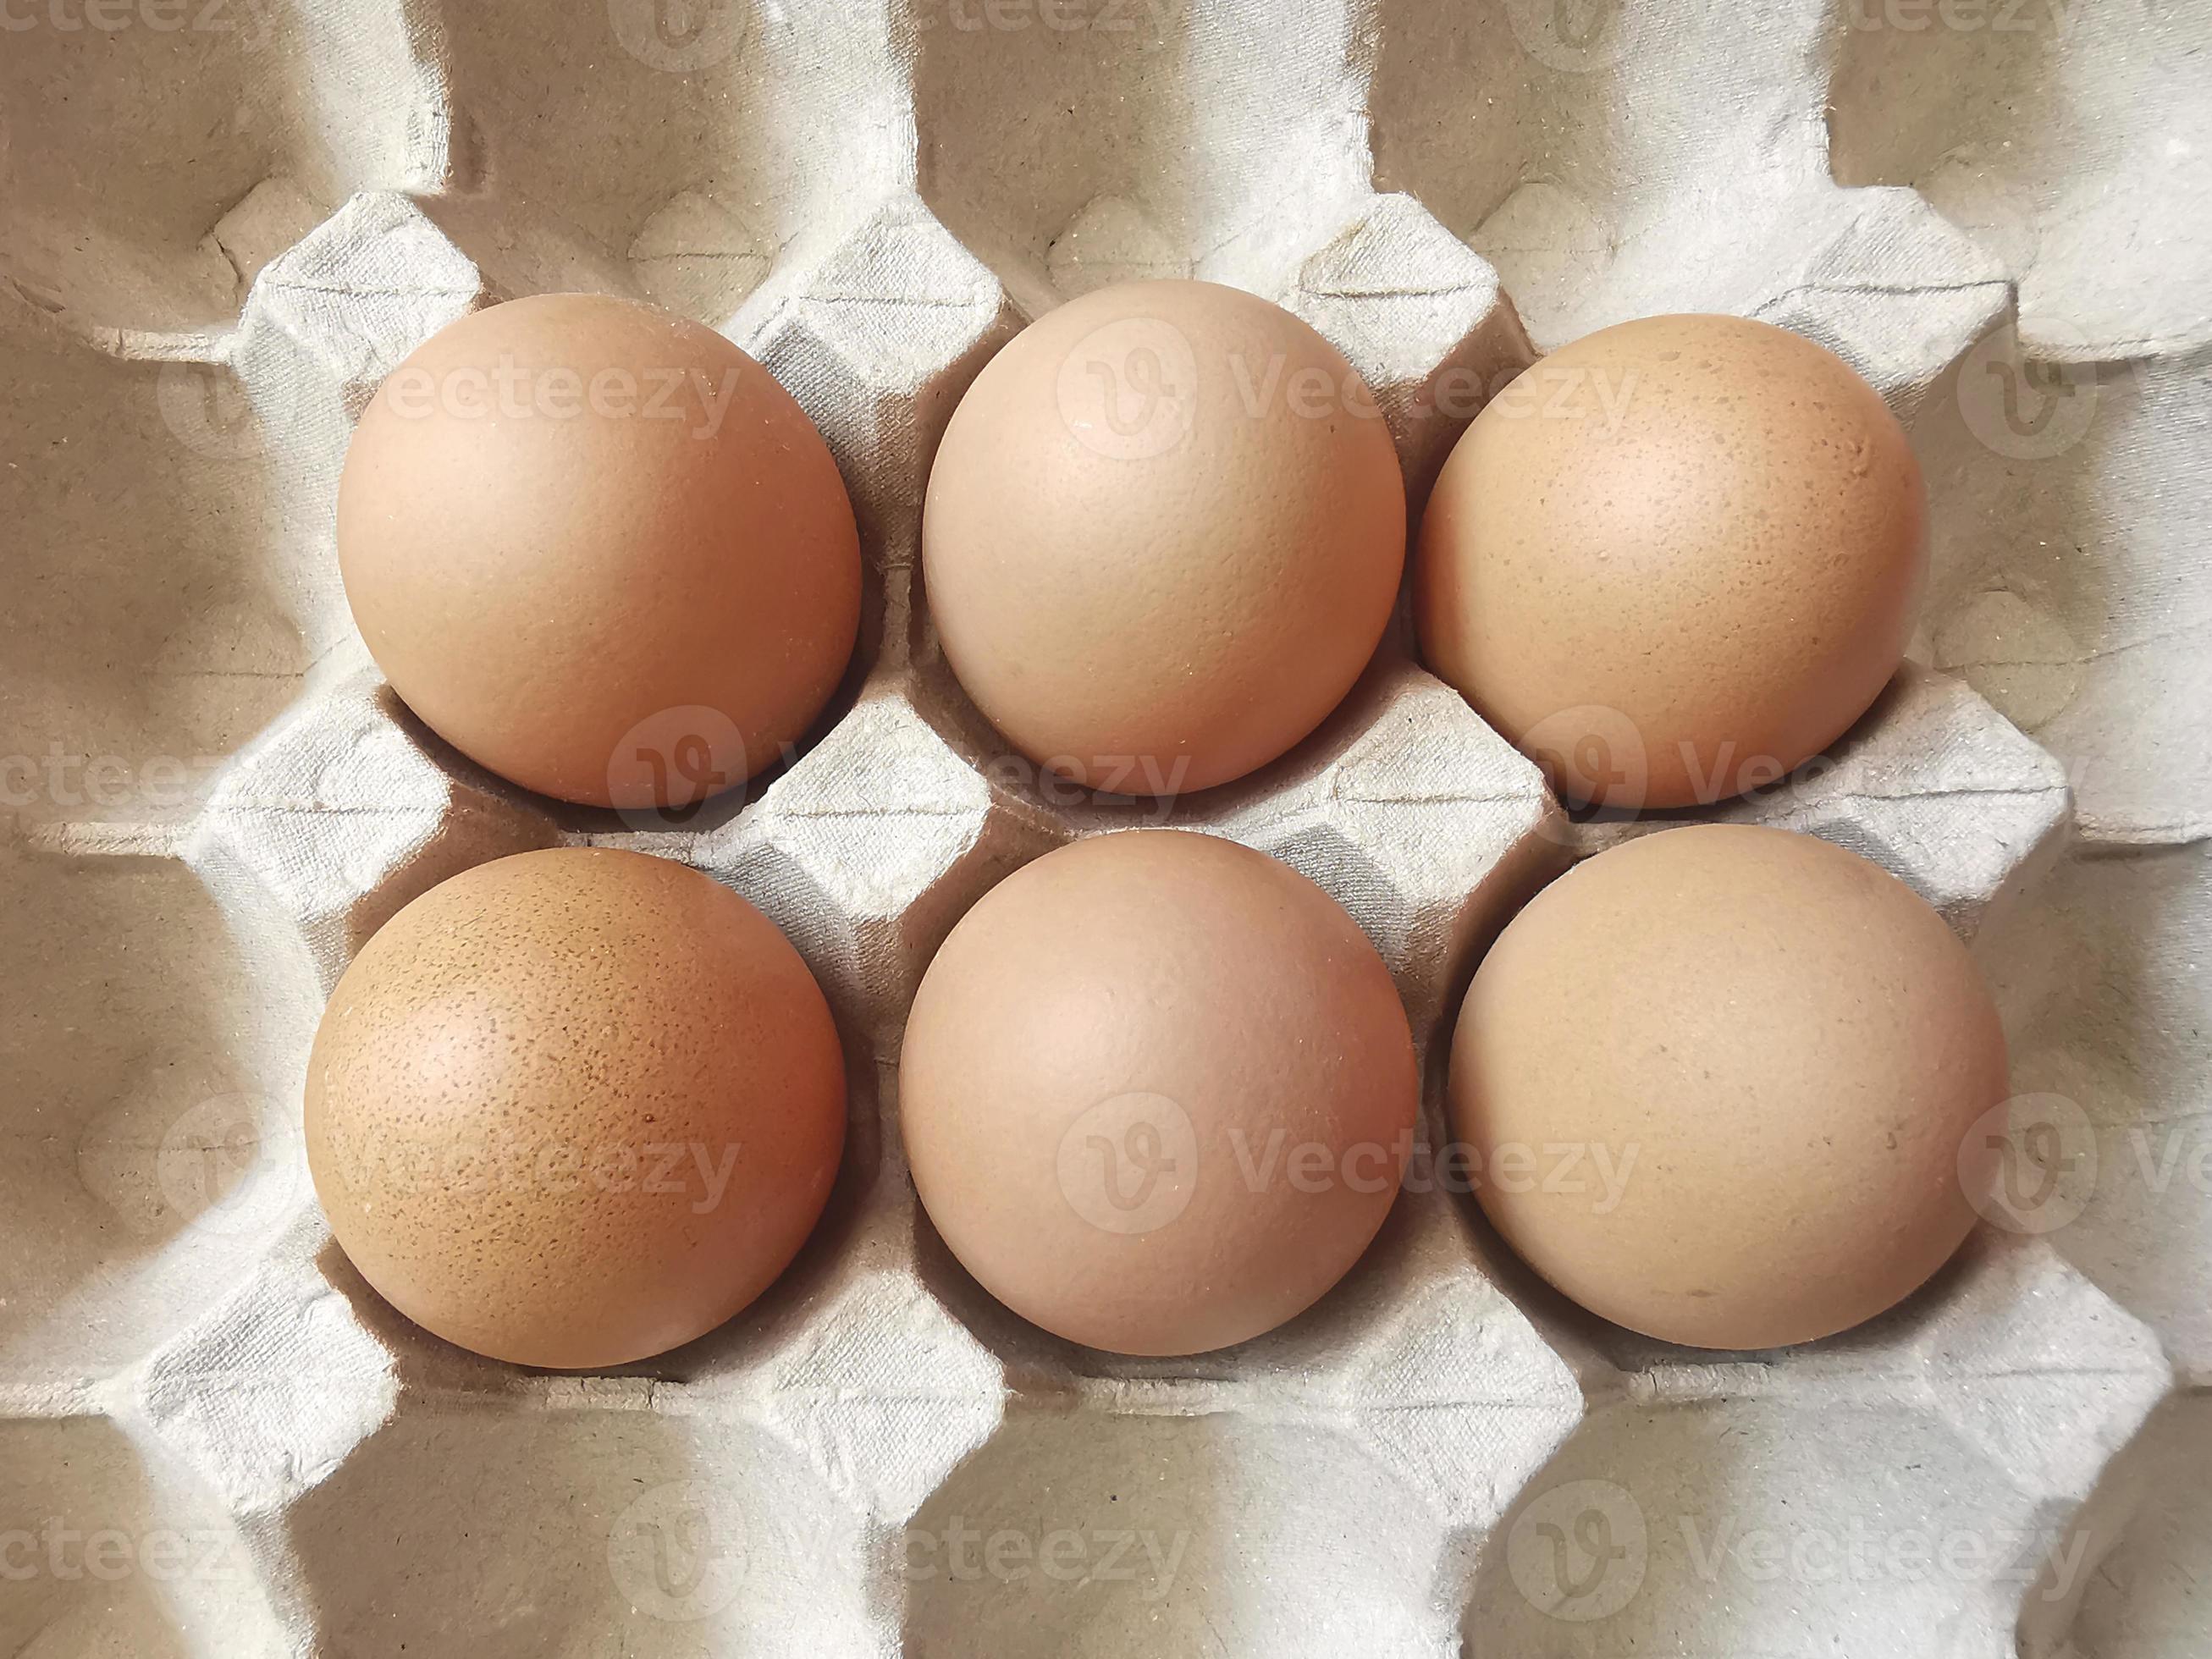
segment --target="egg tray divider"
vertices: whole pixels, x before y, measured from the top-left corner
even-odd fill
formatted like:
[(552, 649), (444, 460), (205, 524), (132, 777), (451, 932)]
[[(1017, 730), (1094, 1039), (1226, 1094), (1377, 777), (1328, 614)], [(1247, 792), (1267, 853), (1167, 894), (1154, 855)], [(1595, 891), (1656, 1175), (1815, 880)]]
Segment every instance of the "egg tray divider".
[[(1570, 820), (1526, 763), (1413, 660), (1402, 617), (1364, 681), (1318, 733), (1257, 776), (1168, 806), (1070, 799), (1013, 765), (945, 671), (915, 579), (919, 500), (937, 435), (980, 364), (1045, 305), (1124, 276), (1195, 273), (1274, 298), (1335, 342), (1376, 392), (1418, 501), (1465, 419), (1452, 400), (1533, 361), (1523, 313), (1559, 329), (1667, 307), (1737, 310), (1802, 331), (1851, 361), (1910, 422), (2014, 304), (2014, 276), (1912, 190), (1835, 184), (1821, 115), (1844, 53), (1829, 12), (1639, 34), (1654, 67), (1631, 76), (1515, 7), (1455, 34), (1438, 7), (1103, 9), (1083, 31), (964, 27), (963, 8), (712, 7), (688, 35), (622, 0), (566, 16), (408, 4), (246, 10), (231, 36), (124, 34), (102, 68), (42, 29), (2, 80), (15, 149), (50, 170), (51, 200), (19, 182), (0, 272), (11, 432), (81, 487), (128, 475), (109, 512), (176, 518), (231, 609), (213, 649), (179, 592), (185, 680), (218, 698), (190, 730), (241, 729), (177, 807), (22, 811), (0, 865), (19, 925), (116, 928), (153, 957), (161, 994), (40, 993), (74, 943), (9, 957), (36, 1042), (141, 1054), (118, 1103), (9, 1101), (17, 1213), (0, 1317), (0, 1530), (56, 1517), (121, 1532), (134, 1569), (0, 1582), (0, 1649), (32, 1655), (584, 1654), (2063, 1654), (2087, 1573), (2050, 1581), (2051, 1540), (2112, 1548), (2127, 1505), (2112, 1468), (2175, 1382), (2158, 1337), (2042, 1240), (1986, 1231), (1905, 1307), (1848, 1336), (1788, 1354), (1700, 1355), (1606, 1328), (1538, 1285), (1449, 1194), (1409, 1190), (1352, 1277), (1307, 1316), (1235, 1351), (1161, 1362), (1079, 1351), (1023, 1325), (967, 1280), (919, 1213), (898, 1147), (895, 1057), (904, 1010), (936, 945), (1006, 872), (1074, 836), (1154, 821), (1231, 837), (1285, 859), (1352, 911), (1396, 975), (1424, 1056), (1433, 1139), (1449, 1015), (1481, 948), (1543, 879), (1643, 824)], [(793, 938), (829, 994), (850, 1051), (853, 1136), (830, 1212), (794, 1269), (752, 1310), (686, 1350), (604, 1376), (524, 1374), (428, 1340), (381, 1304), (327, 1239), (304, 1175), (295, 1111), (307, 1035), (350, 953), (410, 897), (487, 858), (553, 844), (629, 846), (692, 864), (756, 902)], [(460, 761), (398, 706), (364, 656), (337, 590), (328, 522), (348, 430), (380, 378), (434, 329), (482, 303), (563, 287), (653, 297), (722, 327), (793, 391), (830, 441), (855, 501), (870, 578), (861, 656), (825, 730), (739, 809), (645, 829), (526, 796)], [(1559, 94), (1562, 121), (1619, 123), (1618, 92), (1734, 103), (1656, 177), (1609, 272), (1534, 270), (1518, 312), (1492, 264), (1413, 194), (1382, 188), (1370, 125), (1436, 34)], [(1985, 936), (2058, 860), (2072, 820), (2066, 769), (1960, 681), (1913, 665), (1814, 775), (1711, 812), (1826, 835), (1899, 874), (1972, 940)], [(1830, 1533), (1948, 1526), (1991, 1546), (1974, 1573), (1759, 1583), (1701, 1572), (1682, 1518), (1773, 1526), (1812, 1515)], [(1560, 1493), (1584, 1483), (1647, 1526), (1638, 1593), (1602, 1619), (1552, 1618), (1524, 1595), (1511, 1558)], [(964, 1534), (1081, 1539), (1080, 1578), (951, 1565)], [(102, 719), (106, 685), (10, 688), (21, 730)], [(126, 96), (131, 66), (171, 77), (93, 163), (57, 158)], [(196, 975), (218, 982), (214, 1057), (184, 1028)], [(157, 536), (103, 552), (108, 580), (155, 568)], [(179, 1195), (228, 1157), (246, 1176)]]

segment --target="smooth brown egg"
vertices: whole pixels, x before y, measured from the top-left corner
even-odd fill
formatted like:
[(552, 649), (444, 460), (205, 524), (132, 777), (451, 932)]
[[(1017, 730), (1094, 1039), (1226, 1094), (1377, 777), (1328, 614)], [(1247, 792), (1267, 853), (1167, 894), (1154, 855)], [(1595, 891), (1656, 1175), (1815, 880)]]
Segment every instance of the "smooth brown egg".
[(1468, 1150), (1479, 1202), (1509, 1244), (1565, 1295), (1616, 1323), (1670, 1341), (1711, 1348), (1765, 1348), (1804, 1342), (1856, 1326), (1906, 1297), (1953, 1254), (1972, 1227), (1995, 1170), (1976, 1121), (2006, 1098), (2007, 1055), (1996, 1013), (1969, 953), (1934, 910), (1890, 874), (1825, 840), (1767, 828), (1706, 825), (1656, 833), (1602, 853), (1547, 889), (1506, 928), (1477, 970), (1455, 1029), (1448, 1085), (1455, 1133)]
[(399, 696), (436, 732), (483, 767), (526, 787), (574, 802), (639, 809), (686, 806), (761, 770), (804, 733), (837, 687), (855, 643), (862, 582), (854, 514), (834, 461), (807, 416), (765, 369), (713, 330), (658, 308), (605, 296), (569, 293), (522, 299), (471, 314), (438, 331), (386, 379), (356, 429), (339, 489), (336, 535), (345, 591), (366, 643)]
[(1261, 1334), (1308, 1308), (1341, 1278), (1374, 1237), (1393, 1203), (1410, 1147), (1419, 1090), (1408, 1025), (1389, 971), (1355, 922), (1321, 890), (1280, 862), (1224, 839), (1153, 830), (1081, 841), (1042, 857), (1002, 881), (956, 926), (924, 977), (903, 1040), (900, 1113), (915, 1182), (930, 1218), (952, 1253), (987, 1290), (1022, 1316), (1070, 1340), (1130, 1354), (1177, 1354), (1212, 1350)]
[(1175, 281), (1119, 284), (1066, 303), (1029, 326), (985, 367), (957, 407), (933, 463), (924, 512), (922, 551), (928, 601), (947, 662), (981, 710), (1029, 761), (1078, 782), (1128, 794), (1169, 795), (1231, 781), (1278, 757), (1309, 733), (1341, 700), (1376, 648), (1396, 599), (1407, 540), (1403, 484), (1392, 440), (1360, 377), (1320, 334), (1283, 309), (1244, 292), (1206, 283)]
[(622, 851), (558, 848), (500, 859), (451, 878), (410, 903), (368, 941), (334, 989), (313, 1048), (306, 1086), (306, 1139), (312, 1177), (335, 1237), (362, 1277), (402, 1313), (439, 1336), (495, 1359), (561, 1369), (602, 1368), (648, 1357), (702, 1336), (750, 1303), (790, 1262), (821, 1213), (840, 1161), (845, 1123), (843, 1059), (826, 1001), (796, 951), (765, 916), (707, 876), (667, 860)]
[(1681, 315), (1628, 322), (1579, 339), (1528, 368), (1483, 410), (1456, 444), (1428, 505), (1419, 536), (1416, 612), (1424, 656), (1492, 725), (1545, 766), (1565, 799), (1631, 809), (1707, 803), (1770, 784), (1827, 746), (1865, 712), (1900, 664), (1925, 573), (1923, 478), (1905, 434), (1875, 390), (1832, 353), (1788, 331), (1734, 316)]

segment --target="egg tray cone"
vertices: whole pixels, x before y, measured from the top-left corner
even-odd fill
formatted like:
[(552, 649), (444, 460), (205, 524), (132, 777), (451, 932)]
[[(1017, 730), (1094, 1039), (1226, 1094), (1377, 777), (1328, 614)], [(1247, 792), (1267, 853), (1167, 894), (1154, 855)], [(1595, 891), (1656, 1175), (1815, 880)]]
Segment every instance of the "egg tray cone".
[[(0, 735), (9, 817), (0, 860), (0, 1652), (28, 1656), (1376, 1655), (2004, 1656), (2189, 1659), (2212, 1646), (2211, 1193), (2202, 1094), (2212, 1032), (2208, 476), (2212, 12), (2106, 5), (1231, 5), (1224, 0), (583, 6), (235, 1), (100, 12), (67, 0), (0, 40)], [(897, 1135), (897, 1039), (919, 975), (962, 912), (1008, 871), (1076, 836), (1163, 821), (1277, 854), (1345, 902), (1397, 975), (1425, 1060), (1434, 1140), (1449, 1014), (1484, 945), (1544, 879), (1644, 823), (1570, 818), (1527, 763), (1412, 659), (1405, 623), (1322, 730), (1253, 778), (1174, 803), (1077, 799), (1006, 752), (946, 672), (915, 577), (919, 502), (933, 447), (964, 386), (1030, 315), (1109, 281), (1170, 274), (1225, 281), (1279, 301), (1336, 343), (1377, 392), (1418, 501), (1484, 388), (1565, 339), (1631, 315), (1726, 309), (1799, 329), (1850, 361), (1910, 425), (1931, 488), (1935, 570), (1917, 659), (1826, 761), (1756, 799), (1662, 818), (1748, 817), (1828, 836), (1895, 871), (1976, 944), (2009, 1018), (2018, 1088), (2056, 1139), (2055, 1206), (1979, 1233), (1930, 1286), (1863, 1330), (1783, 1354), (1692, 1353), (1607, 1328), (1543, 1288), (1421, 1164), (1372, 1251), (1321, 1305), (1263, 1340), (1188, 1360), (1119, 1359), (1051, 1340), (989, 1302), (918, 1212)], [(320, 1224), (299, 1141), (301, 1068), (323, 999), (355, 950), (407, 899), (476, 862), (556, 844), (628, 845), (696, 865), (757, 903), (789, 933), (830, 994), (848, 1048), (853, 1134), (830, 1213), (794, 1267), (755, 1308), (690, 1347), (606, 1376), (538, 1375), (477, 1359), (409, 1327), (356, 1276)], [(829, 719), (751, 797), (668, 825), (555, 805), (483, 775), (409, 716), (368, 664), (338, 590), (330, 523), (349, 428), (381, 377), (441, 324), (497, 299), (567, 288), (652, 298), (722, 329), (787, 384), (826, 435), (854, 494), (869, 572), (861, 654)]]

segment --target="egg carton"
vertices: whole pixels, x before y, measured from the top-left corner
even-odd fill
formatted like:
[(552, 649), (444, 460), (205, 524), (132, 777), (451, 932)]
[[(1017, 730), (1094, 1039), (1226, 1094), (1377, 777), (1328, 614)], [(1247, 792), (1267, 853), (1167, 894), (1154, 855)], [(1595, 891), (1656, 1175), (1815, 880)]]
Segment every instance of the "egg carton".
[[(2212, 1565), (2212, 1182), (2203, 1167), (2212, 781), (2205, 629), (2212, 117), (2198, 86), (2212, 14), (2055, 0), (1839, 0), (1779, 6), (1079, 0), (620, 0), (556, 13), (503, 0), (44, 0), (6, 10), (0, 62), (0, 514), (7, 526), (0, 1124), (0, 1651), (24, 1656), (1679, 1655), (2185, 1659), (2212, 1645), (2198, 1584)], [(1837, 839), (1898, 872), (1975, 943), (2014, 1031), (2014, 1205), (1907, 1304), (1853, 1334), (1786, 1353), (1702, 1354), (1631, 1336), (1567, 1304), (1510, 1256), (1425, 1158), (1368, 1256), (1307, 1316), (1237, 1349), (1176, 1360), (1120, 1358), (1053, 1340), (991, 1303), (952, 1260), (917, 1206), (899, 1146), (896, 1055), (906, 1006), (936, 945), (994, 881), (1071, 837), (1166, 822), (1281, 856), (1345, 903), (1397, 976), (1424, 1059), (1432, 1145), (1451, 1011), (1485, 944), (1544, 880), (1620, 837), (1711, 816), (1771, 822)], [(1832, 754), (1744, 802), (1631, 822), (1562, 812), (1535, 771), (1414, 662), (1403, 617), (1345, 706), (1300, 747), (1249, 780), (1172, 802), (1079, 796), (1008, 754), (946, 671), (916, 577), (919, 502), (934, 445), (965, 385), (1029, 316), (1106, 282), (1172, 274), (1229, 282), (1281, 302), (1337, 343), (1376, 392), (1417, 503), (1481, 397), (1548, 346), (1632, 314), (1729, 309), (1796, 328), (1843, 354), (1909, 422), (1931, 483), (1935, 572), (1917, 660)], [(853, 1084), (848, 1156), (817, 1237), (761, 1303), (687, 1349), (600, 1376), (535, 1374), (475, 1358), (406, 1325), (355, 1275), (316, 1212), (299, 1138), (301, 1074), (322, 1000), (354, 951), (409, 898), (485, 859), (550, 844), (627, 845), (693, 864), (761, 905), (799, 946), (836, 1010)], [(860, 521), (869, 592), (856, 665), (821, 728), (759, 786), (676, 824), (557, 805), (490, 778), (426, 732), (368, 664), (339, 592), (330, 521), (348, 431), (380, 379), (434, 329), (481, 304), (560, 288), (649, 297), (722, 329), (793, 391), (838, 457)]]

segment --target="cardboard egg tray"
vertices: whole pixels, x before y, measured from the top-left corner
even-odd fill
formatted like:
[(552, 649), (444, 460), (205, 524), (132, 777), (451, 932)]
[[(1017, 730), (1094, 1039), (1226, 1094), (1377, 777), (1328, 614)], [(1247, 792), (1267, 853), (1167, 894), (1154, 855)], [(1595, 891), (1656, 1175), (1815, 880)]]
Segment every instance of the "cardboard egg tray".
[[(1381, 1655), (2191, 1658), (2212, 1650), (2212, 592), (2205, 549), (2212, 414), (2212, 11), (2083, 0), (1231, 4), (1226, 0), (26, 0), (0, 9), (0, 1654), (71, 1656)], [(1631, 315), (1729, 309), (1799, 329), (1851, 361), (1910, 424), (1931, 486), (1935, 574), (1915, 662), (1828, 758), (1718, 814), (1837, 839), (1896, 871), (1975, 942), (2008, 1012), (2015, 1069), (2005, 1204), (1936, 1282), (1870, 1327), (1786, 1353), (1679, 1351), (1603, 1326), (1536, 1283), (1424, 1158), (1368, 1257), (1309, 1315), (1231, 1352), (1138, 1361), (1071, 1347), (998, 1309), (954, 1263), (917, 1207), (899, 1146), (896, 1056), (905, 1008), (936, 945), (997, 878), (1073, 836), (1165, 821), (1280, 856), (1346, 903), (1397, 975), (1426, 1064), (1432, 1142), (1449, 1017), (1484, 944), (1544, 879), (1644, 823), (1569, 817), (1526, 763), (1413, 661), (1402, 621), (1346, 705), (1304, 745), (1250, 780), (1171, 803), (1079, 798), (1008, 755), (946, 672), (917, 577), (918, 507), (933, 447), (965, 385), (1030, 315), (1109, 281), (1192, 273), (1268, 295), (1336, 342), (1378, 394), (1418, 501), (1480, 398), (1548, 346)], [(300, 1152), (301, 1075), (320, 1003), (352, 952), (410, 897), (482, 860), (559, 842), (634, 846), (705, 869), (783, 926), (830, 994), (850, 1052), (852, 1137), (830, 1211), (796, 1266), (753, 1310), (689, 1348), (605, 1376), (532, 1374), (476, 1358), (407, 1326), (355, 1275), (321, 1225)], [(428, 734), (382, 686), (347, 617), (331, 546), (332, 496), (350, 425), (381, 376), (441, 324), (497, 299), (563, 288), (647, 296), (721, 328), (790, 387), (829, 439), (855, 500), (870, 579), (860, 653), (822, 729), (755, 789), (677, 823), (556, 806), (485, 776)]]

